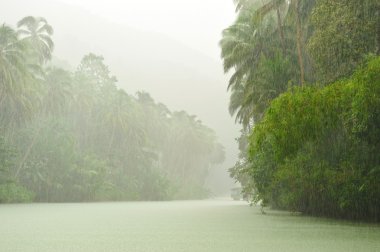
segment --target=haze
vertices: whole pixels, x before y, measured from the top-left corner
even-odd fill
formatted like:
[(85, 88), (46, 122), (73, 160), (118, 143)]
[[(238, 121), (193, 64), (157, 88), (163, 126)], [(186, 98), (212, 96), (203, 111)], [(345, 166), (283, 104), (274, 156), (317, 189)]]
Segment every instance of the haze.
[(269, 251), (345, 251), (380, 251), (380, 0), (374, 0), (102, 0), (1, 0), (0, 8), (0, 251), (134, 251), (192, 252)]
[(108, 19), (110, 21), (127, 25), (141, 31), (156, 32), (164, 34), (196, 50), (200, 51), (206, 55), (220, 62), (220, 50), (217, 45), (220, 39), (221, 31), (227, 26), (232, 23), (235, 18), (235, 8), (232, 1), (228, 0), (168, 0), (158, 1), (153, 0), (137, 1), (129, 0), (125, 1), (119, 0), (104, 1), (98, 0), (94, 1), (86, 0), (54, 0), (81, 7), (95, 15)]
[(150, 93), (155, 100), (163, 103), (173, 110), (185, 110), (197, 116), (207, 125), (216, 131), (218, 137), (226, 150), (226, 160), (221, 168), (213, 169), (210, 178), (211, 186), (219, 192), (227, 192), (234, 185), (226, 170), (236, 162), (237, 154), (237, 146), (235, 139), (239, 134), (239, 128), (228, 113), (228, 94), (226, 90), (228, 79), (224, 74), (218, 44), (223, 28), (233, 22), (235, 13), (234, 5), (231, 0), (185, 1), (121, 1), (116, 0), (106, 1), (75, 1), (71, 0), (53, 1), (40, 0), (34, 1), (17, 0), (9, 2), (3, 0), (0, 4), (3, 22), (13, 25), (24, 16), (31, 15), (45, 17), (54, 29), (53, 38), (55, 45), (53, 62), (61, 67), (72, 69), (77, 66), (83, 55), (91, 52), (103, 56), (112, 73), (117, 77), (119, 86), (131, 95), (142, 90)]

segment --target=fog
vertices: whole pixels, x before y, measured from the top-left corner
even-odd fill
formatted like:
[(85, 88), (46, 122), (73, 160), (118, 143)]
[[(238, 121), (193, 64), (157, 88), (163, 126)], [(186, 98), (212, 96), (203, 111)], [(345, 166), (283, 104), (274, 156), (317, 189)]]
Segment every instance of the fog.
[(0, 251), (380, 251), (380, 2), (376, 0), (128, 0), (2, 0), (0, 7)]
[(208, 126), (215, 130), (219, 140), (226, 150), (226, 160), (222, 166), (212, 169), (209, 184), (216, 193), (228, 192), (233, 185), (227, 171), (237, 160), (237, 145), (235, 139), (239, 134), (239, 128), (228, 113), (228, 105), (229, 95), (226, 91), (228, 77), (224, 75), (218, 43), (223, 29), (235, 19), (235, 8), (231, 0), (219, 1), (215, 0), (203, 1), (84, 1), (46, 1), (42, 0), (32, 1), (2, 1), (0, 5), (2, 21), (14, 27), (18, 20), (29, 15), (45, 17), (54, 30), (53, 38), (55, 45), (53, 56), (53, 64), (73, 71), (84, 55), (91, 52), (103, 57), (111, 72), (118, 80), (117, 85), (130, 94), (134, 94), (138, 91), (146, 91), (158, 102), (164, 103), (171, 110), (185, 110), (189, 113), (196, 115)]

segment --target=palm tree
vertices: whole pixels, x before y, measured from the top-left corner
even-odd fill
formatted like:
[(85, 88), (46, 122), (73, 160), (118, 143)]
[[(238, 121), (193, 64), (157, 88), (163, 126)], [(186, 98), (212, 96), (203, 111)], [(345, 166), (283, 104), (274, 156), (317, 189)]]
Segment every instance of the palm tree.
[(194, 116), (188, 114), (184, 111), (172, 113), (170, 120), (170, 133), (164, 146), (163, 165), (168, 171), (168, 176), (172, 179), (185, 184), (204, 181), (199, 181), (214, 156), (216, 145), (216, 138), (214, 132), (203, 125), (201, 121)]
[(107, 66), (103, 63), (104, 58), (91, 53), (84, 56), (81, 61), (73, 77), (73, 97), (71, 105), (70, 103), (70, 108), (72, 119), (75, 122), (79, 141), (79, 145), (83, 148), (89, 145), (92, 138), (89, 136), (93, 134), (97, 124), (92, 123), (93, 120), (98, 123), (103, 121), (96, 121), (98, 113), (102, 109), (102, 113), (106, 113), (102, 102), (111, 101), (111, 98), (117, 90), (116, 85), (116, 78), (110, 75), (110, 72)]
[(72, 89), (71, 87), (72, 83), (72, 79), (69, 72), (59, 68), (53, 67), (46, 69), (46, 72), (44, 84), (45, 88), (44, 87), (45, 92), (43, 100), (42, 109), (45, 114), (55, 114), (53, 115), (61, 114), (67, 106), (68, 102), (71, 101), (72, 95)]
[(303, 49), (302, 47), (303, 41), (303, 37), (301, 25), (300, 10), (300, 4), (299, 0), (293, 0), (294, 4), (295, 11), (296, 15), (296, 23), (297, 37), (296, 42), (297, 40), (297, 49), (298, 59), (300, 70), (300, 79), (301, 85), (303, 88), (305, 80), (303, 57), (303, 52), (302, 54)]
[(252, 21), (259, 25), (262, 23), (268, 14), (272, 14), (275, 10), (277, 21), (277, 28), (281, 43), (284, 55), (286, 54), (286, 42), (284, 33), (283, 22), (287, 14), (288, 8), (288, 1), (284, 0), (274, 0), (263, 2), (265, 1), (253, 0), (234, 0), (236, 7), (236, 11), (243, 11), (249, 9), (255, 9), (255, 14)]
[[(292, 6), (293, 12), (295, 16), (296, 34), (297, 50), (298, 58), (298, 62), (300, 70), (300, 82), (301, 86), (304, 86), (305, 80), (305, 74), (303, 58), (303, 47), (302, 49), (303, 41), (303, 37), (301, 11), (301, 0), (269, 0), (259, 8), (256, 10), (255, 21), (263, 21), (264, 17), (276, 11), (278, 23), (278, 29), (282, 43), (283, 49), (285, 53), (286, 48), (284, 34), (282, 27), (281, 14), (280, 10), (281, 6)], [(237, 4), (238, 10), (246, 6), (250, 6), (257, 1), (253, 0), (234, 0)], [(313, 5), (315, 1), (309, 1), (309, 6)]]
[(230, 97), (230, 101), (229, 110), (231, 115), (236, 115), (236, 122), (241, 123), (245, 130), (250, 130), (255, 122), (257, 122), (261, 120), (267, 107), (269, 107), (271, 101), (284, 92), (285, 92), (289, 85), (288, 81), (292, 79), (292, 74), (293, 70), (288, 57), (284, 57), (282, 53), (278, 51), (277, 53), (268, 57), (263, 55), (257, 68), (254, 75), (249, 76), (240, 83), (234, 87)]
[(231, 116), (235, 115), (235, 122), (241, 123), (244, 128), (250, 128), (252, 125), (252, 119), (255, 115), (254, 111), (256, 106), (255, 105), (252, 101), (252, 99), (249, 99), (249, 95), (247, 95), (245, 88), (242, 84), (239, 84), (231, 94), (230, 98), (229, 109)]
[(17, 122), (31, 116), (34, 104), (33, 98), (38, 96), (35, 92), (37, 81), (36, 69), (38, 69), (38, 66), (27, 64), (25, 56), (27, 48), (27, 45), (19, 40), (16, 32), (11, 28), (3, 24), (0, 28), (0, 112), (0, 118), (3, 123), (7, 122), (7, 128), (13, 128), (9, 125)]
[(1, 83), (0, 90), (0, 109), (4, 102), (10, 95), (18, 93), (22, 90), (22, 86), (23, 82), (21, 81), (27, 74), (27, 70), (24, 63), (25, 61), (23, 52), (24, 48), (22, 43), (19, 43), (17, 35), (15, 31), (11, 28), (3, 24), (0, 28), (0, 79)]
[[(44, 116), (55, 115), (60, 114), (66, 107), (68, 100), (71, 95), (70, 90), (71, 83), (71, 79), (69, 73), (61, 69), (57, 68), (48, 68), (45, 75), (45, 79), (43, 82), (44, 90), (43, 88), (44, 93), (42, 97), (39, 110), (40, 116)], [(16, 178), (23, 167), (39, 137), (41, 136), (41, 132), (44, 126), (41, 122), (37, 127), (28, 146), (23, 155), (16, 171)]]
[[(230, 105), (229, 109), (232, 116), (236, 114), (236, 121), (242, 123), (245, 128), (249, 128), (253, 123), (252, 118), (255, 122), (260, 119), (264, 110), (268, 104), (268, 100), (273, 98), (273, 93), (277, 95), (279, 92), (284, 90), (283, 85), (283, 81), (280, 82), (278, 87), (273, 87), (273, 83), (269, 83), (272, 78), (270, 78), (266, 81), (260, 77), (264, 68), (268, 72), (275, 72), (271, 74), (276, 76), (275, 68), (271, 69), (264, 64), (267, 58), (272, 58), (275, 62), (277, 57), (276, 49), (279, 43), (281, 43), (276, 35), (276, 25), (270, 20), (261, 23), (253, 20), (257, 20), (257, 11), (255, 7), (245, 9), (239, 13), (237, 21), (231, 26), (223, 31), (223, 37), (220, 43), (222, 51), (221, 55), (224, 61), (224, 68), (225, 72), (235, 70), (229, 81), (228, 89), (232, 92), (230, 100)], [(273, 91), (273, 88), (277, 89)]]
[(37, 59), (40, 64), (42, 64), (51, 59), (52, 55), (52, 52), (54, 48), (54, 44), (51, 38), (53, 34), (53, 29), (44, 18), (40, 17), (27, 16), (25, 17), (17, 23), (18, 33), (22, 38), (24, 40), (30, 44), (32, 48), (32, 53)]
[(131, 100), (129, 96), (125, 91), (121, 90), (117, 90), (109, 97), (97, 116), (99, 116), (99, 119), (103, 121), (103, 125), (108, 129), (111, 129), (108, 143), (106, 152), (109, 157), (110, 154), (117, 135), (121, 137), (121, 138), (125, 138), (129, 129), (129, 124), (131, 120), (131, 116), (129, 111)]
[(239, 84), (247, 75), (251, 75), (259, 62), (263, 49), (264, 44), (267, 39), (265, 30), (264, 30), (251, 21), (256, 12), (251, 9), (240, 13), (237, 20), (234, 24), (223, 31), (222, 38), (220, 42), (220, 46), (222, 50), (221, 55), (224, 62), (224, 70), (226, 73), (233, 69), (234, 71), (233, 75), (231, 76), (228, 88), (233, 90), (235, 85)]
[(156, 103), (149, 93), (142, 91), (136, 93), (137, 98), (137, 102), (140, 106), (142, 112), (140, 117), (142, 121), (143, 126), (145, 130), (150, 137), (150, 141), (153, 146), (159, 146), (165, 142), (167, 135), (171, 133), (168, 131), (169, 125), (169, 118), (171, 114), (170, 110), (162, 103)]
[[(220, 44), (222, 51), (221, 56), (224, 61), (224, 72), (233, 71), (228, 87), (231, 92), (230, 105), (230, 115), (236, 115), (236, 121), (242, 123), (244, 128), (249, 128), (262, 117), (263, 113), (273, 99), (283, 92), (298, 79), (298, 83), (304, 86), (305, 72), (304, 62), (309, 63), (306, 56), (303, 52), (303, 32), (309, 30), (302, 28), (302, 22), (306, 22), (307, 18), (316, 1), (284, 0), (236, 0), (238, 17), (234, 24), (223, 31), (223, 36)], [(293, 66), (292, 61), (298, 62), (298, 71)], [(299, 72), (299, 78), (294, 78), (295, 74)], [(282, 56), (277, 52), (282, 49)]]
[[(26, 56), (29, 43), (25, 43), (26, 40), (19, 41), (19, 33), (4, 24), (0, 29), (0, 94), (1, 119), (2, 123), (6, 122), (6, 128), (13, 129), (12, 124), (31, 117), (37, 104), (37, 102), (40, 98), (39, 89), (37, 85), (41, 83), (42, 71), (38, 65), (29, 64)], [(35, 141), (32, 141), (22, 159), (16, 172), (16, 177), (29, 154), (32, 146)]]

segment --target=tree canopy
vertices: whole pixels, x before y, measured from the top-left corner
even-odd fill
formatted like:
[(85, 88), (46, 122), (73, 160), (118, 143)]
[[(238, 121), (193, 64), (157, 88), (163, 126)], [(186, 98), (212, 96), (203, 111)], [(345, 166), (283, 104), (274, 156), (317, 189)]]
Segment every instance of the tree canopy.
[(228, 87), (231, 92), (230, 112), (243, 127), (241, 136), (238, 140), (240, 152), (236, 165), (230, 169), (231, 176), (241, 183), (245, 196), (255, 202), (262, 201), (263, 205), (311, 214), (344, 218), (380, 220), (380, 204), (378, 200), (380, 193), (378, 172), (379, 162), (379, 96), (380, 78), (379, 74), (380, 22), (380, 4), (377, 0), (354, 1), (349, 0), (327, 1), (308, 1), (304, 0), (284, 1), (272, 1), (236, 0), (237, 19), (231, 26), (224, 30), (220, 44), (225, 71), (233, 71)]
[(219, 143), (213, 130), (204, 125), (197, 117), (184, 111), (171, 111), (163, 103), (157, 103), (147, 92), (139, 92), (134, 96), (117, 87), (117, 78), (112, 75), (102, 56), (91, 53), (85, 55), (75, 71), (68, 71), (55, 66), (49, 62), (52, 57), (54, 45), (52, 38), (53, 30), (45, 18), (28, 16), (19, 21), (16, 30), (5, 24), (0, 27), (0, 198), (0, 202), (14, 202), (31, 201), (48, 202), (114, 200), (157, 200), (203, 198), (210, 194), (204, 183), (209, 170), (224, 161), (224, 149)]

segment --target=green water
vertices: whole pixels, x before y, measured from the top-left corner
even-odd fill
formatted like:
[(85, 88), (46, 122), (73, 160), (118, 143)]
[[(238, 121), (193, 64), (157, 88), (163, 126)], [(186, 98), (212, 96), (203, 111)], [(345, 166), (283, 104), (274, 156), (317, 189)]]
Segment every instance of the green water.
[(280, 251), (316, 251), (320, 252), (333, 251), (380, 251), (380, 226), (297, 216), (285, 212), (269, 211), (266, 215), (262, 215), (258, 207), (249, 207), (246, 203), (223, 200), (208, 201), (109, 203), (60, 204), (0, 205), (0, 251), (36, 251), (40, 252), (49, 251), (169, 251)]

